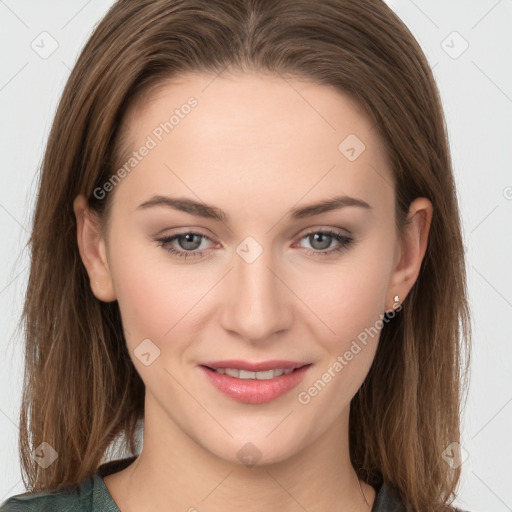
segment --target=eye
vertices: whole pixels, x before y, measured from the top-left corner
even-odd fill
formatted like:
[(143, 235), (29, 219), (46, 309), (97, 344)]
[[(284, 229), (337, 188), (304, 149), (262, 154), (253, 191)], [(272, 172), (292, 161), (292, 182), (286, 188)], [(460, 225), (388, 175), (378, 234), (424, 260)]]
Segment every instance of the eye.
[[(331, 230), (312, 230), (302, 237), (301, 240), (307, 240), (313, 248), (313, 250), (307, 249), (308, 254), (315, 257), (323, 257), (338, 253), (349, 248), (353, 241), (353, 238)], [(334, 247), (330, 248), (333, 242), (335, 243)]]
[[(343, 235), (332, 230), (312, 230), (301, 237), (301, 241), (305, 239), (312, 245), (313, 249), (306, 249), (306, 253), (314, 257), (324, 257), (338, 253), (347, 249), (353, 241), (353, 238)], [(206, 251), (197, 251), (201, 245), (203, 240), (211, 240), (205, 235), (195, 232), (182, 232), (174, 235), (156, 239), (160, 246), (170, 253), (181, 258), (203, 258)], [(335, 245), (332, 247), (333, 241)]]
[[(204, 256), (204, 252), (196, 250), (200, 247), (203, 238), (204, 239), (209, 240), (210, 239), (201, 233), (189, 232), (183, 232), (170, 236), (157, 239), (159, 245), (172, 254), (182, 258), (194, 257), (200, 257)], [(179, 248), (173, 247), (171, 244), (176, 240)]]

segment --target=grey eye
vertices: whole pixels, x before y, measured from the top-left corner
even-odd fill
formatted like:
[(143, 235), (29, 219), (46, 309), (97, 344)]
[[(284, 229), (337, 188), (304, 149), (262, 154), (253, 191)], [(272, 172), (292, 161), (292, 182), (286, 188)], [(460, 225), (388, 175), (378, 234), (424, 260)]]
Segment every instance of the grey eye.
[(315, 233), (308, 235), (308, 240), (313, 248), (317, 250), (324, 250), (330, 247), (332, 240), (332, 235), (326, 233), (318, 232), (320, 233)]
[[(176, 237), (176, 241), (177, 240), (180, 247), (185, 250), (195, 250), (200, 246), (203, 236), (198, 234), (188, 233), (189, 234), (180, 235)], [(186, 239), (184, 243), (181, 242), (182, 239)], [(197, 239), (194, 241), (194, 237)]]

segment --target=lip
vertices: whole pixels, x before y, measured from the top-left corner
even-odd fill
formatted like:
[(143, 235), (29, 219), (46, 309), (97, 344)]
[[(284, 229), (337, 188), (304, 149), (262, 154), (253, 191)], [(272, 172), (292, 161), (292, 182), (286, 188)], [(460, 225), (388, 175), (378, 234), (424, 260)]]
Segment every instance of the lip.
[[(249, 404), (261, 404), (270, 402), (286, 394), (298, 385), (304, 378), (312, 364), (306, 364), (285, 375), (266, 380), (248, 379), (240, 379), (224, 374), (220, 374), (206, 367), (211, 364), (198, 366), (211, 384), (226, 396), (238, 402)], [(274, 368), (284, 368), (283, 366), (275, 365), (276, 361), (260, 363), (267, 367), (260, 370), (253, 370), (254, 364), (248, 368), (241, 367), (236, 365), (230, 366), (224, 366), (225, 360), (217, 367), (222, 368), (236, 368), (251, 371), (263, 371)], [(272, 363), (271, 368), (268, 368), (268, 363)], [(291, 365), (296, 363), (287, 362)]]
[(278, 368), (287, 369), (295, 369), (310, 364), (310, 362), (298, 362), (286, 360), (274, 360), (258, 362), (252, 362), (241, 360), (225, 360), (221, 361), (205, 362), (199, 364), (213, 369), (224, 368), (228, 368), (239, 369), (249, 371), (265, 371)]

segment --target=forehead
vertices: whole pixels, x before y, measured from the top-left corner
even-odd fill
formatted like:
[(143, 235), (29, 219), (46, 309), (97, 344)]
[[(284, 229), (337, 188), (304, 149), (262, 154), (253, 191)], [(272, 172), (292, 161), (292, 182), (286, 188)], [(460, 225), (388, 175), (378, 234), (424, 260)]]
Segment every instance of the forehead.
[(303, 198), (305, 202), (311, 202), (334, 192), (356, 196), (374, 204), (384, 206), (393, 200), (392, 178), (385, 155), (385, 148), (371, 120), (351, 97), (329, 86), (320, 85), (304, 79), (252, 73), (243, 73), (226, 76), (192, 73), (168, 81), (141, 99), (128, 113), (124, 121), (130, 152), (147, 144), (153, 147), (129, 175), (131, 191), (137, 195), (166, 192), (172, 194), (191, 192), (201, 198), (233, 199), (233, 193), (239, 197), (276, 195), (274, 199), (294, 205)]

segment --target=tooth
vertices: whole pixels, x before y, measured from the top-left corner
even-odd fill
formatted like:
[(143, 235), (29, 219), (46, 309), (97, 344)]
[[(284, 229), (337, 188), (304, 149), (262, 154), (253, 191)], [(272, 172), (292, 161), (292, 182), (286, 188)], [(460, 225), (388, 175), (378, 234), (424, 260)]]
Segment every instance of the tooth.
[(274, 370), (270, 370), (266, 371), (262, 371), (256, 372), (256, 379), (260, 380), (264, 380), (273, 378), (275, 376), (274, 374)]
[(220, 374), (225, 374), (232, 377), (241, 379), (246, 380), (253, 379), (262, 380), (266, 380), (270, 379), (291, 373), (294, 369), (284, 369), (280, 368), (264, 371), (257, 371), (257, 372), (242, 370), (231, 368), (219, 368), (214, 371)]
[(239, 378), (242, 379), (255, 379), (256, 377), (256, 372), (243, 370), (240, 370), (239, 373)]

